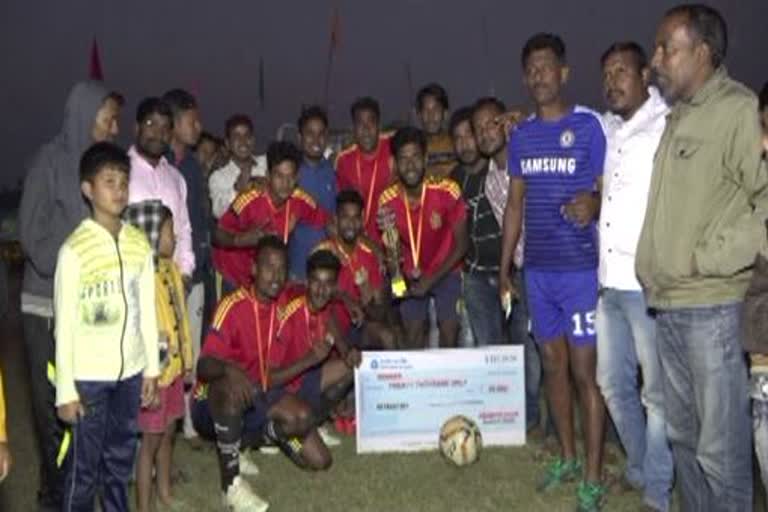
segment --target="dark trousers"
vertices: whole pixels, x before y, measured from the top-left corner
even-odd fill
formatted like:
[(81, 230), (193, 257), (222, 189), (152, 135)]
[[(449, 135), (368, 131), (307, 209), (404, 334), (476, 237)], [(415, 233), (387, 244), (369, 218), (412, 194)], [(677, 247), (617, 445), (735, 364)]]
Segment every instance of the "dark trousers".
[(76, 385), (80, 400), (85, 408), (85, 416), (73, 427), (72, 456), (67, 473), (65, 485), (65, 512), (93, 512), (97, 491), (101, 499), (101, 511), (106, 512), (129, 512), (127, 486), (132, 471), (137, 442), (137, 423), (141, 396), (142, 374), (121, 381), (107, 382), (77, 381)]
[(753, 507), (752, 444), (752, 423), (746, 362), (743, 353), (742, 303), (730, 304), (662, 310), (657, 313), (657, 339), (664, 381), (663, 389), (667, 423), (667, 435), (673, 451), (677, 485), (681, 499), (681, 511), (734, 512), (751, 511)]
[(480, 346), (510, 344), (524, 346), (525, 356), (526, 406), (526, 424), (529, 429), (539, 425), (540, 421), (539, 393), (541, 380), (541, 363), (538, 350), (528, 328), (529, 318), (522, 271), (516, 273), (513, 285), (520, 291), (521, 299), (515, 302), (509, 319), (506, 319), (500, 301), (497, 275), (492, 273), (465, 273), (463, 283), (464, 300), (469, 316), (470, 324), (476, 344)]
[(32, 408), (39, 452), (40, 468), (40, 487), (38, 491), (38, 501), (41, 511), (61, 510), (64, 479), (64, 471), (57, 463), (62, 445), (64, 426), (57, 418), (55, 404), (55, 386), (49, 379), (49, 362), (52, 369), (55, 361), (55, 345), (52, 331), (53, 323), (51, 319), (29, 314), (23, 314), (22, 318), (24, 338), (29, 372)]

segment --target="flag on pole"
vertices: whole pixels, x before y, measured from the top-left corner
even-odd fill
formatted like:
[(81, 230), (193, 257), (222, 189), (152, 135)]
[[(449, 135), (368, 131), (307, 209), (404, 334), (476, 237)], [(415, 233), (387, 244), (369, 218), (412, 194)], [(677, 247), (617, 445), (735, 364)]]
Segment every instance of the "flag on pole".
[(259, 62), (259, 73), (258, 92), (261, 111), (265, 109), (265, 88), (264, 65), (264, 61), (262, 56)]
[(98, 43), (95, 37), (93, 38), (90, 57), (89, 74), (89, 79), (99, 81), (103, 81), (103, 74)]
[(331, 52), (333, 52), (337, 49), (340, 44), (340, 28), (341, 30), (340, 22), (340, 18), (338, 4), (334, 8), (334, 13), (333, 13), (331, 30), (330, 35), (330, 44)]

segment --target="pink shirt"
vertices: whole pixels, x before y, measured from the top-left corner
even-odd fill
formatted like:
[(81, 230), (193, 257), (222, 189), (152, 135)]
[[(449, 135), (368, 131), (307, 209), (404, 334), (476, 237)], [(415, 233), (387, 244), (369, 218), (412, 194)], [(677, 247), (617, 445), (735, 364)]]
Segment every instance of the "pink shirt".
[(184, 179), (180, 172), (162, 156), (155, 168), (132, 146), (128, 152), (131, 162), (129, 189), (129, 204), (135, 203), (147, 200), (158, 199), (171, 210), (176, 240), (174, 260), (184, 275), (191, 275), (195, 267), (195, 259), (192, 247), (191, 227), (186, 202), (187, 191)]

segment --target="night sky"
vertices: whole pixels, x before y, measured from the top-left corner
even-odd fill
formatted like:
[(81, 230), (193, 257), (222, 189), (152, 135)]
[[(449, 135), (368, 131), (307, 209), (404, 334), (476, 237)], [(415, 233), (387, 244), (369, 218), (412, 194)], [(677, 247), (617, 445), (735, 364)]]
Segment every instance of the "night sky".
[[(526, 2), (510, 0), (349, 0), (217, 1), (179, 0), (81, 1), (1, 0), (0, 5), (0, 114), (0, 138), (4, 154), (0, 186), (12, 185), (24, 175), (27, 158), (59, 129), (66, 95), (73, 82), (87, 77), (92, 38), (98, 38), (106, 83), (127, 97), (121, 128), (121, 142), (128, 144), (133, 136), (133, 115), (139, 99), (179, 86), (198, 92), (206, 129), (221, 134), (225, 118), (238, 111), (253, 115), (262, 145), (282, 122), (296, 120), (301, 104), (322, 100), (334, 4), (340, 13), (340, 40), (332, 68), (330, 113), (332, 125), (342, 128), (350, 125), (346, 107), (359, 95), (372, 95), (381, 101), (385, 121), (405, 118), (411, 103), (406, 70), (410, 65), (414, 91), (428, 81), (438, 81), (448, 89), (453, 108), (493, 91), (509, 104), (523, 104), (528, 101), (521, 83), (519, 56), (524, 40), (537, 31), (559, 32), (567, 44), (572, 70), (569, 99), (601, 110), (599, 58), (603, 50), (613, 41), (634, 39), (650, 50), (657, 22), (672, 2), (657, 0), (537, 0)], [(766, 27), (768, 0), (720, 0), (712, 3), (726, 16), (731, 39), (727, 63), (732, 76), (757, 89), (768, 77)], [(260, 57), (264, 59), (266, 108), (260, 110), (258, 89)]]

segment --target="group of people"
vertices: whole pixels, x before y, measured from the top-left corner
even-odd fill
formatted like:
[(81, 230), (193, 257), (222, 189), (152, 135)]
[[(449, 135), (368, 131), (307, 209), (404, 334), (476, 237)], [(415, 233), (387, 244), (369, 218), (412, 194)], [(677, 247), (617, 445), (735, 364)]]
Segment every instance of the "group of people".
[[(526, 425), (539, 429), (539, 374), (543, 375), (546, 402), (560, 449), (537, 483), (541, 493), (575, 482), (577, 511), (600, 511), (606, 499), (602, 452), (607, 408), (628, 458), (623, 483), (641, 493), (646, 510), (669, 511), (674, 482), (684, 511), (752, 510), (753, 399), (756, 449), (761, 468), (768, 462), (768, 357), (744, 345), (744, 325), (758, 320), (744, 312), (747, 287), (764, 274), (752, 270), (761, 253), (767, 256), (768, 180), (765, 157), (768, 137), (768, 86), (759, 96), (730, 78), (724, 65), (728, 34), (721, 14), (706, 5), (683, 5), (667, 11), (658, 27), (651, 61), (637, 42), (613, 43), (600, 58), (606, 111), (603, 115), (565, 99), (570, 70), (565, 45), (558, 35), (539, 33), (525, 42), (520, 63), (533, 106), (530, 116), (510, 109), (498, 98), (486, 97), (450, 113), (447, 91), (435, 83), (423, 87), (414, 101), (420, 124), (382, 133), (380, 105), (363, 96), (350, 106), (353, 143), (329, 160), (327, 115), (320, 106), (304, 107), (298, 119), (299, 144), (277, 140), (256, 156), (253, 122), (243, 114), (229, 118), (222, 141), (202, 132), (197, 99), (180, 88), (139, 102), (135, 141), (128, 151), (114, 144), (123, 97), (94, 82), (77, 84), (68, 98), (62, 132), (39, 151), (27, 175), (20, 212), (20, 233), (26, 260), (21, 304), (41, 462), (40, 510), (92, 510), (98, 494), (105, 510), (128, 510), (127, 482), (135, 473), (137, 510), (149, 511), (153, 497), (172, 506), (173, 446), (179, 422), (184, 436), (215, 441), (225, 509), (254, 512), (269, 508), (243, 476), (258, 474), (245, 447), (274, 446), (305, 471), (329, 468), (334, 439), (322, 427), (332, 418), (342, 433), (355, 423), (350, 393), (362, 349), (422, 349), (434, 332), (440, 348), (515, 343), (526, 346)], [(577, 452), (573, 410), (578, 393), (585, 459)], [(11, 460), (0, 427), (0, 478)], [(753, 385), (750, 391), (745, 350), (751, 352)]]

